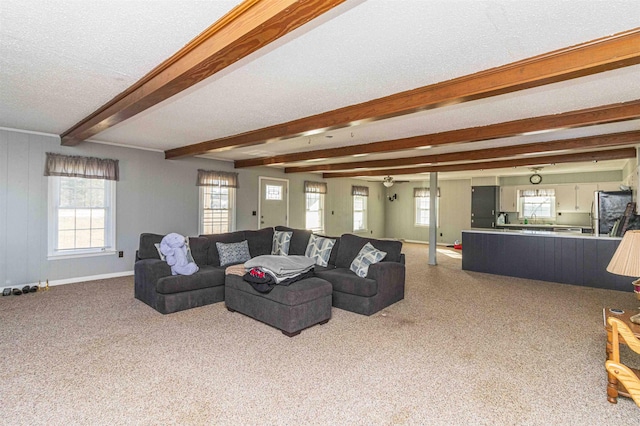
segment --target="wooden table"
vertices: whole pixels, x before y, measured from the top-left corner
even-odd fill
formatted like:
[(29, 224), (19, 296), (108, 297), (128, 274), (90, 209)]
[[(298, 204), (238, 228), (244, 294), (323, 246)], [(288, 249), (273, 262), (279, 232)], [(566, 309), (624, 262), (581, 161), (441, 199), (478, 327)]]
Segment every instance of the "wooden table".
[[(624, 313), (620, 314), (611, 313), (609, 308), (603, 308), (603, 315), (604, 325), (607, 333), (606, 352), (606, 359), (608, 360), (612, 359), (612, 331), (607, 321), (610, 316), (615, 317), (621, 320), (629, 327), (636, 337), (640, 338), (640, 325), (631, 322), (630, 317), (640, 312), (637, 308), (629, 309), (624, 308)], [(607, 373), (608, 377), (607, 392), (607, 397), (608, 401), (615, 404), (617, 401), (618, 396), (631, 397), (630, 396), (626, 389), (615, 377)], [(640, 377), (640, 370), (632, 368), (631, 369)], [(620, 334), (619, 339), (620, 344), (626, 343)]]

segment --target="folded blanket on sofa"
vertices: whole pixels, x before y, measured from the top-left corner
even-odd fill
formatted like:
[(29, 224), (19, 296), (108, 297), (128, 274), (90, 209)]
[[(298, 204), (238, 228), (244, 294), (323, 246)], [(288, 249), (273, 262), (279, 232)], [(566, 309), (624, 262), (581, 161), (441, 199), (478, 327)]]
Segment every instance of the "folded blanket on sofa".
[(290, 256), (268, 255), (260, 255), (262, 256), (257, 256), (244, 263), (245, 270), (250, 270), (255, 267), (267, 270), (277, 276), (291, 276), (309, 271), (315, 264), (315, 260), (306, 256), (294, 255)]

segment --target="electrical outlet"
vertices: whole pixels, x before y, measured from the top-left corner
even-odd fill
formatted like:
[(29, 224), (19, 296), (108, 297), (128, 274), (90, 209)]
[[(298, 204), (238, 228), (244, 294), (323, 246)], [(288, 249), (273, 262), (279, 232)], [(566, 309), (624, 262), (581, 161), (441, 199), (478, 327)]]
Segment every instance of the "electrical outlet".
[(123, 258), (123, 251), (119, 251), (118, 253), (118, 257), (121, 258)]

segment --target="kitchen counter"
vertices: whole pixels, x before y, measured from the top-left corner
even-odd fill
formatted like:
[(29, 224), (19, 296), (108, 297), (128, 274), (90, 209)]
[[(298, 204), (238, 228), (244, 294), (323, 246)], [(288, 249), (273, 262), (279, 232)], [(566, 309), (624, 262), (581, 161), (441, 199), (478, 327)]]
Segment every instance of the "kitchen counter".
[(509, 223), (510, 224), (497, 225), (495, 229), (521, 229), (544, 230), (565, 232), (584, 233), (592, 233), (592, 229), (590, 226), (572, 225), (543, 224), (538, 223), (532, 224), (531, 223), (527, 224)]
[(477, 233), (500, 234), (509, 234), (527, 236), (545, 236), (550, 237), (571, 238), (588, 239), (611, 240), (621, 240), (621, 237), (597, 236), (593, 234), (587, 233), (552, 231), (541, 229), (507, 229), (509, 228), (501, 229), (485, 229), (475, 228), (477, 229), (466, 230), (462, 233)]
[(596, 236), (588, 234), (534, 230), (518, 230), (474, 229), (462, 232), (462, 269), (472, 271), (561, 283), (625, 291), (633, 291), (632, 278), (608, 273), (606, 268), (620, 242), (621, 237)]

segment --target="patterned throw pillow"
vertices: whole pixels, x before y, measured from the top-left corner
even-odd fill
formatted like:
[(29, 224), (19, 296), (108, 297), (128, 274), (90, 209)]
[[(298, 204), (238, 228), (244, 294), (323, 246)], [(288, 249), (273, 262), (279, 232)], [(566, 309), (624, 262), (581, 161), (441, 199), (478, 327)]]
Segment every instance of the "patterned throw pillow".
[[(195, 263), (189, 244), (189, 239), (188, 236), (185, 240), (185, 246), (187, 250), (186, 256), (187, 260), (187, 262), (191, 263)], [(154, 245), (158, 253), (160, 258), (162, 261), (166, 261), (165, 255), (161, 252), (160, 247), (160, 243), (155, 243)]]
[(216, 246), (219, 254), (220, 262), (220, 266), (224, 266), (234, 264), (243, 263), (251, 259), (247, 240), (235, 243), (224, 243), (216, 242)]
[(380, 261), (385, 257), (387, 253), (376, 249), (371, 243), (367, 242), (367, 243), (360, 251), (353, 261), (350, 266), (350, 270), (356, 273), (360, 277), (365, 278), (368, 273), (369, 266)]
[(320, 266), (327, 266), (331, 253), (332, 249), (335, 244), (336, 240), (322, 237), (312, 234), (309, 239), (309, 241), (305, 252), (305, 256), (309, 257), (314, 259), (316, 264)]
[(274, 255), (288, 255), (291, 239), (293, 232), (275, 231), (273, 237), (272, 251), (271, 254)]

